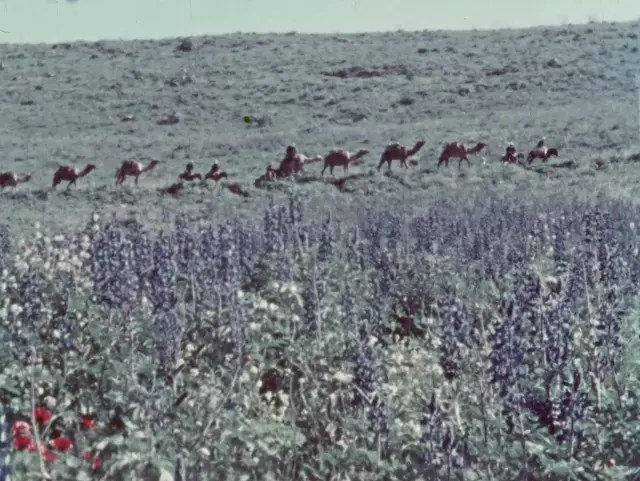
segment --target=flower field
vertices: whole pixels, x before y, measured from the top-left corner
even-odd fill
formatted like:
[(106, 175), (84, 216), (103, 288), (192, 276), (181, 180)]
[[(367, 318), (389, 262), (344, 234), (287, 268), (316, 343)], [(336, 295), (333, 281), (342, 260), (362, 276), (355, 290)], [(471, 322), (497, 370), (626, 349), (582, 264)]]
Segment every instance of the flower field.
[(420, 210), (401, 202), (338, 211), (311, 209), (296, 189), (285, 203), (266, 205), (259, 217), (192, 223), (177, 215), (163, 231), (136, 221), (102, 217), (97, 211), (82, 230), (59, 235), (40, 225), (29, 235), (0, 228), (0, 397), (2, 404), (0, 479), (109, 480), (597, 480), (636, 479), (640, 463), (637, 286), (640, 275), (638, 207), (624, 200), (603, 197), (586, 200), (564, 194), (525, 202), (514, 194), (487, 192), (445, 197)]

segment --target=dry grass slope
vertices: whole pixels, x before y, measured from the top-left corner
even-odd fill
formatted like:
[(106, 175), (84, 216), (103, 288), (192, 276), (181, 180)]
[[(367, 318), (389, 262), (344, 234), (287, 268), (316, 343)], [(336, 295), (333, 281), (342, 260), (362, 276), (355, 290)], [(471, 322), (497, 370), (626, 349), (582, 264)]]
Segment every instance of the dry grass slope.
[[(83, 219), (96, 207), (143, 213), (157, 219), (160, 205), (172, 210), (185, 206), (195, 217), (252, 208), (274, 192), (287, 191), (288, 183), (257, 190), (252, 184), (269, 163), (277, 165), (286, 145), (293, 142), (307, 155), (326, 154), (332, 148), (373, 151), (358, 165), (354, 165), (344, 182), (313, 181), (323, 167), (320, 163), (308, 167), (310, 178), (298, 185), (308, 197), (360, 197), (411, 190), (412, 195), (438, 195), (438, 188), (462, 188), (482, 184), (527, 188), (560, 188), (568, 183), (636, 192), (638, 179), (633, 162), (638, 143), (637, 77), (639, 60), (636, 24), (627, 23), (477, 32), (406, 32), (355, 35), (268, 35), (246, 34), (193, 38), (191, 51), (178, 50), (179, 40), (79, 43), (63, 45), (0, 45), (2, 93), (5, 116), (0, 128), (3, 155), (0, 169), (35, 173), (31, 183), (0, 193), (0, 203), (15, 223), (55, 219), (60, 226)], [(158, 200), (157, 191), (172, 184), (189, 160), (201, 171), (206, 171), (215, 158), (247, 196), (214, 186), (187, 185), (180, 199)], [(500, 165), (499, 159), (508, 140), (525, 150), (542, 135), (561, 150), (560, 158), (529, 170)], [(434, 170), (444, 141), (487, 141), (490, 147), (472, 158), (472, 168)], [(396, 162), (392, 176), (373, 172), (385, 145), (393, 139), (410, 146), (422, 138), (427, 143), (404, 172)], [(93, 162), (99, 167), (67, 194), (49, 191), (56, 162), (82, 166)], [(143, 161), (151, 156), (165, 162), (140, 178), (140, 186), (113, 186), (113, 172), (125, 158)], [(597, 159), (607, 160), (607, 168), (596, 169)], [(254, 120), (249, 125), (242, 121), (247, 114)]]

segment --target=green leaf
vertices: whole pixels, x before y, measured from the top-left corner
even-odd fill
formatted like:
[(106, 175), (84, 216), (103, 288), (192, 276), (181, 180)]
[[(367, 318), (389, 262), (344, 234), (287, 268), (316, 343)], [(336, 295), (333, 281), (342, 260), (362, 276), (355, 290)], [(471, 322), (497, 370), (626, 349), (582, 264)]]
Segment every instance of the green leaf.
[(575, 475), (575, 468), (572, 464), (565, 461), (556, 461), (546, 466), (544, 471), (544, 475), (552, 473), (557, 476), (565, 477), (566, 475), (570, 479), (576, 480), (580, 479)]

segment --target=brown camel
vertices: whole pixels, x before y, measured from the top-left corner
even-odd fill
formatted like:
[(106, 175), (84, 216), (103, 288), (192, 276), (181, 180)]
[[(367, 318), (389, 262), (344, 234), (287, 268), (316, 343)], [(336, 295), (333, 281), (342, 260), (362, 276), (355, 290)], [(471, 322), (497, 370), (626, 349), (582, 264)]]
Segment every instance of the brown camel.
[(451, 142), (446, 144), (439, 158), (438, 169), (443, 162), (447, 167), (450, 158), (455, 157), (459, 158), (459, 167), (460, 169), (462, 160), (468, 161), (467, 162), (470, 167), (470, 162), (467, 155), (476, 153), (482, 150), (487, 144), (483, 142), (478, 142), (474, 147), (470, 147), (460, 142)]
[(273, 169), (271, 165), (268, 165), (264, 177), (267, 180), (274, 180), (274, 179), (287, 177), (289, 175), (287, 171), (282, 169), (283, 168)]
[(285, 157), (280, 163), (279, 170), (283, 172), (285, 176), (304, 172), (304, 165), (311, 163), (323, 161), (323, 157), (319, 155), (312, 157), (308, 157), (302, 154), (298, 153), (295, 147), (290, 145), (286, 149)]
[(117, 170), (116, 175), (116, 185), (123, 183), (127, 176), (131, 176), (135, 177), (135, 185), (138, 185), (138, 179), (141, 174), (149, 171), (153, 169), (160, 162), (157, 160), (151, 159), (149, 164), (145, 168), (141, 163), (131, 160), (127, 160), (122, 163), (121, 167)]
[(388, 165), (388, 169), (391, 170), (391, 166), (392, 160), (400, 160), (403, 167), (408, 168), (407, 161), (408, 158), (414, 155), (425, 145), (425, 141), (418, 141), (412, 149), (408, 149), (404, 146), (396, 142), (388, 144), (382, 154), (378, 167), (378, 171), (386, 161)]
[(201, 180), (202, 180), (202, 175), (198, 173), (193, 173), (194, 164), (190, 161), (186, 166), (185, 171), (179, 175), (179, 179), (184, 180), (190, 182), (196, 179)]
[(501, 159), (505, 163), (516, 163), (520, 159), (524, 159), (524, 153), (517, 152), (516, 148), (513, 143), (509, 143), (504, 154)]
[(543, 146), (541, 147), (537, 147), (532, 150), (529, 154), (527, 158), (528, 163), (531, 164), (535, 158), (540, 158), (544, 163), (550, 156), (558, 156), (558, 150), (555, 148), (551, 148), (547, 149), (547, 148)]
[(216, 183), (223, 178), (227, 178), (228, 174), (224, 171), (221, 171), (212, 173), (211, 172), (207, 173), (206, 177), (204, 178), (214, 180)]
[(223, 178), (227, 178), (228, 174), (224, 171), (220, 171), (217, 162), (215, 162), (211, 167), (211, 169), (205, 175), (204, 179), (206, 180), (210, 179), (215, 181), (216, 183)]
[(350, 163), (361, 158), (370, 152), (367, 149), (362, 149), (355, 154), (350, 154), (349, 152), (342, 150), (332, 150), (324, 159), (324, 167), (321, 173), (322, 176), (328, 166), (330, 168), (330, 172), (333, 176), (333, 169), (337, 166), (343, 166), (345, 172), (348, 171), (348, 167)]
[(18, 184), (30, 181), (32, 177), (31, 172), (19, 178), (18, 175), (12, 172), (2, 172), (0, 175), (0, 188), (9, 187), (13, 187), (15, 188)]
[(58, 168), (54, 175), (53, 182), (53, 188), (54, 188), (63, 181), (69, 181), (66, 190), (68, 190), (70, 186), (76, 184), (77, 179), (84, 177), (97, 167), (93, 164), (87, 164), (84, 169), (80, 172), (77, 168), (70, 166), (65, 166), (58, 164)]

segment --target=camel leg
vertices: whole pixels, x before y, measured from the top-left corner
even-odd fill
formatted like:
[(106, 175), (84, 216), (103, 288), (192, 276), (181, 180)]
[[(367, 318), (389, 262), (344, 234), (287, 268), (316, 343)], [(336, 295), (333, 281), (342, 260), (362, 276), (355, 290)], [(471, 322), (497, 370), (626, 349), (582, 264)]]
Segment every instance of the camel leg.
[(138, 184), (138, 180), (139, 176), (137, 174), (135, 177), (135, 185), (137, 186)]
[(436, 167), (440, 168), (441, 165), (446, 162), (446, 166), (448, 166), (448, 159), (441, 158), (439, 161), (438, 166)]
[(470, 162), (467, 156), (465, 155), (466, 156), (462, 159), (466, 161), (469, 166), (470, 168), (470, 165), (471, 167)]
[(334, 165), (330, 166), (330, 173), (333, 177), (334, 175), (334, 166), (332, 166)]
[(381, 168), (384, 162), (384, 158), (382, 158), (379, 163), (377, 167), (378, 172)]
[(321, 176), (323, 176), (325, 171), (328, 166), (328, 165), (325, 164), (325, 165), (321, 173)]

